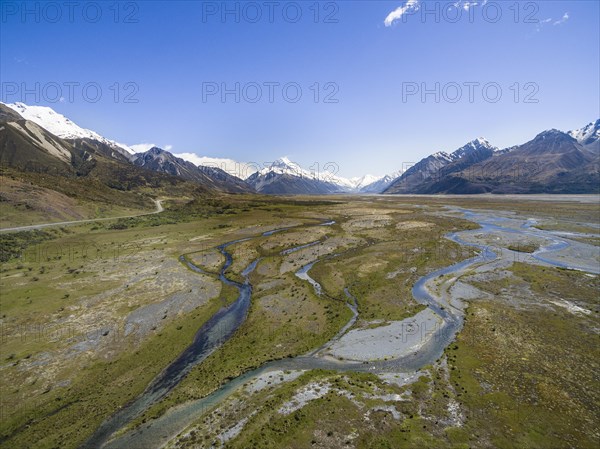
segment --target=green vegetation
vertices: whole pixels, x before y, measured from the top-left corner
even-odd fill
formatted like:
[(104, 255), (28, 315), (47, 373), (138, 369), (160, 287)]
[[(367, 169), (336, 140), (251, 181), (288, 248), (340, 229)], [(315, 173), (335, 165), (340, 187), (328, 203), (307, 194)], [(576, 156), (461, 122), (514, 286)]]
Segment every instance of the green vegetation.
[[(242, 215), (236, 219), (236, 230), (254, 226), (258, 222), (272, 229), (279, 225), (283, 217), (300, 210), (294, 201), (284, 201), (273, 210), (274, 199), (247, 201), (240, 196), (231, 200), (217, 199), (181, 204), (167, 200), (165, 213), (112, 222), (126, 224), (123, 230), (107, 221), (68, 227), (66, 231), (52, 229), (1, 235), (5, 262), (2, 266), (2, 344), (0, 358), (9, 367), (2, 372), (2, 411), (7, 411), (1, 425), (0, 447), (76, 447), (110, 414), (140, 393), (156, 375), (186, 347), (199, 327), (222, 306), (229, 304), (237, 298), (237, 290), (192, 272), (177, 261), (179, 255), (194, 249), (196, 235), (204, 236), (199, 242), (202, 248), (213, 247), (236, 236), (222, 236), (230, 231), (231, 213)], [(286, 357), (291, 352), (310, 349), (314, 344), (323, 342), (347, 321), (349, 311), (340, 304), (337, 308), (317, 301), (304, 286), (307, 302), (310, 296), (317, 304), (311, 317), (322, 316), (312, 339), (296, 340), (297, 336), (278, 323), (271, 328), (260, 327), (260, 316), (248, 321), (238, 342), (255, 351), (245, 366), (253, 366), (265, 359), (269, 344), (261, 346), (248, 343), (247, 338), (254, 328), (262, 328), (271, 341), (278, 332), (285, 344), (280, 351), (266, 358)], [(211, 292), (212, 285), (219, 286), (213, 299), (184, 314), (166, 315), (146, 334), (126, 333), (124, 319), (132, 312), (176, 292), (191, 292), (185, 276), (198, 280), (198, 291)], [(163, 281), (156, 283), (160, 276), (171, 277), (168, 272), (182, 278), (166, 290)], [(46, 353), (52, 355), (52, 364), (43, 363), (41, 369), (31, 362), (44, 359)], [(225, 368), (232, 374), (245, 367), (231, 363)], [(86, 301), (95, 301), (94, 307), (80, 307)], [(224, 379), (216, 375), (214, 385), (218, 385)], [(25, 254), (26, 258), (16, 259), (17, 254)]]
[[(410, 290), (422, 275), (472, 256), (474, 251), (443, 238), (448, 232), (476, 228), (472, 223), (435, 214), (447, 203), (468, 206), (468, 200), (392, 198), (372, 203), (371, 199), (284, 199), (241, 195), (164, 201), (164, 213), (25, 233), (0, 234), (2, 330), (0, 388), (4, 417), (0, 426), (0, 447), (74, 448), (86, 440), (102, 421), (142, 392), (152, 379), (190, 343), (197, 329), (221, 307), (236, 301), (237, 289), (220, 284), (217, 276), (225, 259), (215, 248), (228, 241), (256, 237), (227, 247), (234, 260), (226, 275), (243, 282), (242, 272), (255, 258), (262, 258), (249, 277), (254, 290), (248, 317), (230, 340), (192, 370), (172, 392), (127, 427), (136, 427), (164, 414), (172, 406), (205, 397), (230, 380), (269, 361), (302, 355), (330, 340), (350, 319), (345, 287), (358, 299), (359, 319), (355, 326), (370, 328), (414, 315), (424, 307), (413, 301)], [(460, 280), (494, 296), (470, 301), (464, 329), (436, 364), (422, 368), (420, 378), (401, 387), (372, 374), (313, 370), (250, 395), (241, 390), (200, 418), (178, 442), (181, 447), (210, 447), (220, 433), (247, 417), (243, 430), (225, 445), (232, 448), (343, 447), (371, 448), (566, 447), (598, 447), (597, 415), (599, 410), (597, 325), (599, 278), (574, 271), (517, 263), (492, 273), (467, 272)], [(323, 295), (316, 295), (312, 286), (293, 275), (299, 267), (318, 259), (309, 274), (323, 286)], [(281, 413), (304, 388), (318, 396), (290, 413)], [(591, 216), (590, 205), (567, 205), (565, 215), (583, 222)], [(486, 209), (508, 207), (494, 198), (469, 200)], [(177, 260), (183, 255), (209, 274), (198, 274)], [(524, 201), (514, 208), (534, 214), (540, 206)], [(319, 241), (314, 245), (282, 256), (281, 251)], [(281, 227), (292, 229), (261, 237), (263, 232)], [(310, 226), (329, 219), (337, 221), (334, 226)], [(521, 244), (517, 250), (530, 252), (536, 248)]]
[[(600, 399), (596, 386), (600, 355), (594, 331), (595, 319), (573, 313), (562, 307), (547, 307), (546, 299), (561, 298), (576, 300), (581, 306), (598, 311), (598, 277), (591, 278), (583, 273), (516, 263), (511, 270), (518, 278), (512, 281), (513, 286), (523, 282), (531, 286), (534, 296), (529, 295), (520, 307), (511, 306), (498, 295), (498, 300), (472, 303), (470, 307), (464, 330), (459, 336), (456, 344), (446, 351), (451, 369), (451, 381), (457, 391), (462, 391), (459, 400), (468, 412), (465, 433), (478, 436), (479, 441), (489, 441), (498, 448), (527, 447), (545, 448), (550, 447), (596, 447), (599, 439), (594, 432)], [(497, 289), (492, 281), (489, 291), (497, 295)]]
[[(221, 349), (210, 356), (193, 370), (165, 400), (158, 404), (137, 420), (134, 425), (159, 416), (172, 406), (188, 400), (201, 398), (214, 391), (228, 380), (257, 367), (268, 361), (299, 355), (323, 344), (336, 334), (339, 329), (350, 319), (351, 313), (342, 303), (316, 297), (309, 286), (288, 275), (285, 288), (277, 290), (276, 296), (285, 304), (280, 307), (274, 307), (273, 302), (277, 300), (270, 295), (257, 296), (254, 300), (248, 317), (233, 337), (224, 344)], [(295, 303), (286, 303), (292, 299)]]
[(344, 298), (343, 288), (348, 287), (353, 295), (359, 299), (360, 324), (368, 326), (368, 322), (374, 320), (401, 320), (415, 314), (425, 307), (414, 302), (411, 291), (414, 284), (420, 277), (430, 272), (472, 256), (474, 252), (444, 238), (445, 234), (457, 229), (471, 229), (472, 224), (463, 220), (443, 219), (433, 216), (426, 216), (416, 212), (409, 215), (411, 222), (427, 223), (427, 226), (417, 227), (399, 231), (396, 227), (391, 226), (381, 229), (368, 240), (366, 246), (350, 251), (341, 258), (328, 259), (316, 265), (311, 271), (311, 276), (319, 282), (327, 293), (333, 297)]
[(529, 284), (534, 292), (546, 298), (553, 297), (572, 301), (578, 303), (587, 308), (599, 310), (600, 304), (600, 300), (598, 293), (600, 290), (600, 277), (596, 276), (588, 276), (578, 271), (568, 269), (543, 267), (522, 263), (514, 263), (511, 270), (514, 274)]
[[(493, 301), (478, 301), (470, 304), (463, 331), (437, 364), (423, 369), (423, 375), (414, 383), (401, 387), (385, 384), (374, 375), (313, 370), (294, 381), (273, 386), (251, 396), (238, 394), (196, 423), (191, 432), (177, 441), (180, 447), (211, 447), (220, 433), (238, 423), (242, 416), (250, 416), (241, 433), (224, 446), (234, 448), (325, 447), (390, 448), (467, 448), (472, 447), (597, 448), (596, 420), (600, 398), (595, 387), (599, 356), (593, 328), (595, 320), (584, 320), (560, 307), (547, 309), (544, 296), (568, 294), (566, 298), (579, 297), (581, 307), (597, 308), (598, 279), (578, 272), (515, 264), (511, 271), (520, 277), (515, 284), (538, 280), (531, 285), (536, 297), (529, 297), (527, 306), (515, 307), (499, 296)], [(277, 412), (299, 392), (311, 387), (312, 391), (328, 390), (325, 394), (309, 401), (301, 408), (288, 414)], [(388, 398), (399, 393), (403, 399), (397, 402)], [(493, 285), (495, 281), (479, 285)]]
[[(41, 448), (66, 447), (76, 447), (84, 441), (86, 437), (120, 406), (136, 397), (164, 367), (188, 346), (198, 328), (222, 306), (221, 301), (213, 300), (210, 304), (167, 325), (156, 335), (148, 338), (141, 346), (136, 346), (130, 341), (122, 336), (110, 337), (124, 340), (118, 342), (124, 349), (119, 358), (109, 361), (96, 361), (82, 368), (74, 380), (65, 387), (50, 388), (40, 396), (24, 398), (19, 387), (3, 395), (3, 405), (8, 407), (10, 403), (16, 408), (9, 411), (2, 424), (2, 447), (37, 447)], [(18, 363), (19, 357), (10, 359)]]
[(4, 233), (0, 234), (0, 262), (6, 262), (14, 258), (28, 257), (26, 253), (26, 249), (32, 246), (41, 244), (42, 242), (54, 239), (60, 231), (53, 230), (49, 231), (34, 230), (30, 231), (25, 231), (14, 233)]
[(525, 253), (533, 253), (539, 249), (539, 246), (534, 244), (515, 244), (517, 245), (512, 244), (514, 245), (509, 245), (507, 248), (512, 251), (520, 252)]

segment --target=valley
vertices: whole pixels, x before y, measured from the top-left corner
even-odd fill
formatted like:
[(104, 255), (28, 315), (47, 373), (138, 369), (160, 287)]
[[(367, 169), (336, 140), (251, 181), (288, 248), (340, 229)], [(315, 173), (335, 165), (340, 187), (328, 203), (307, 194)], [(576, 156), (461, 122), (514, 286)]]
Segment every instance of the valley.
[[(515, 447), (594, 447), (598, 444), (597, 349), (599, 246), (591, 239), (599, 237), (597, 196), (398, 196), (262, 197), (240, 195), (211, 201), (161, 199), (165, 211), (150, 215), (44, 228), (45, 240), (25, 242), (19, 253), (2, 264), (2, 426), (0, 447), (297, 447)], [(158, 395), (148, 388), (184, 351), (210, 335), (203, 354), (172, 371), (185, 374)], [(242, 305), (236, 321), (213, 321)], [(238, 289), (246, 284), (251, 295), (242, 300)], [(127, 413), (138, 398), (145, 398), (135, 412)]]
[(457, 0), (447, 3), (421, 0), (273, 2), (229, 1), (0, 2), (0, 449), (599, 449), (600, 435), (600, 1), (499, 2), (484, 0)]

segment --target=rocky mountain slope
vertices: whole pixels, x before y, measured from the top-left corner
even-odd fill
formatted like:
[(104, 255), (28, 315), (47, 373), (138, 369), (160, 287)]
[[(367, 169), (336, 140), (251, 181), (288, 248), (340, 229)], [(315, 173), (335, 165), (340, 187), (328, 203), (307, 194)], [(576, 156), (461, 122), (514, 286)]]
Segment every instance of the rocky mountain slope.
[(599, 159), (598, 154), (594, 149), (598, 141), (597, 122), (577, 131), (566, 133), (556, 130), (544, 131), (527, 143), (502, 150), (493, 147), (484, 139), (477, 139), (460, 148), (451, 154), (437, 153), (422, 160), (393, 182), (384, 192), (388, 194), (410, 193), (423, 194), (451, 193), (455, 194), (492, 193), (597, 193), (600, 180), (598, 173)]
[(216, 190), (221, 191), (235, 193), (249, 193), (254, 190), (248, 183), (230, 174), (219, 168), (198, 166), (157, 147), (154, 147), (143, 153), (139, 153), (133, 156), (133, 163), (136, 165), (145, 169), (177, 176), (183, 179), (204, 185)]

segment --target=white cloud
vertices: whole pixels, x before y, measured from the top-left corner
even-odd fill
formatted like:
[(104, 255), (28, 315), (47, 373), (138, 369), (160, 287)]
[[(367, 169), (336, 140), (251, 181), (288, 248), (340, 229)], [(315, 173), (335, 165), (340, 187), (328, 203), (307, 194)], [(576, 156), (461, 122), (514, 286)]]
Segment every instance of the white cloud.
[[(453, 6), (456, 8), (460, 8), (461, 7), (466, 11), (467, 11), (472, 7), (476, 6), (480, 3), (474, 1), (470, 1), (460, 0), (455, 2)], [(486, 3), (482, 4), (485, 5), (485, 4)]]
[(404, 5), (397, 8), (393, 11), (388, 14), (384, 21), (384, 25), (387, 27), (391, 26), (394, 22), (400, 19), (403, 15), (407, 13), (411, 13), (415, 12), (419, 10), (419, 0), (408, 0)]
[(557, 21), (554, 22), (553, 25), (559, 25), (565, 22), (569, 19), (569, 15), (568, 12), (565, 12), (561, 19)]
[(139, 143), (141, 144), (130, 145), (129, 148), (130, 148), (136, 153), (140, 153), (145, 152), (152, 148), (156, 146), (156, 144), (150, 143)]
[(173, 145), (167, 144), (164, 149), (166, 151), (171, 151), (173, 147)]
[(202, 165), (201, 162), (202, 158), (197, 155), (194, 153), (179, 153), (173, 155), (187, 161), (191, 162), (196, 165)]
[(562, 17), (561, 19), (555, 21), (551, 18), (547, 18), (539, 21), (537, 25), (536, 24), (536, 29), (538, 32), (547, 24), (552, 23), (552, 25), (557, 26), (555, 25), (560, 25), (565, 22), (569, 19), (569, 15), (567, 11)]

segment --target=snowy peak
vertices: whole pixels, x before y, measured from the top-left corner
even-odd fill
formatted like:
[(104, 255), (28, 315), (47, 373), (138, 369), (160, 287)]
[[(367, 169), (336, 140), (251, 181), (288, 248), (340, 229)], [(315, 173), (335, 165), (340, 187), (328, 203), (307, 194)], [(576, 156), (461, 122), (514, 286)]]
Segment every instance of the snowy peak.
[(92, 130), (86, 129), (79, 126), (66, 117), (49, 107), (41, 106), (30, 106), (20, 102), (12, 104), (4, 104), (18, 113), (25, 119), (35, 123), (56, 136), (65, 139), (90, 139), (98, 141), (110, 146), (127, 156), (134, 154), (133, 150), (126, 146), (105, 138)]
[(396, 179), (390, 182), (383, 193), (410, 193), (419, 186), (424, 185), (435, 179), (466, 167), (473, 164), (492, 157), (498, 149), (490, 144), (486, 139), (480, 137), (469, 142), (450, 154), (443, 151), (436, 152), (420, 161), (416, 164), (412, 166)]
[(589, 150), (594, 150), (600, 153), (600, 118), (594, 122), (590, 123), (584, 127), (579, 129), (567, 132), (568, 135), (575, 139), (579, 143)]
[(324, 166), (322, 171), (312, 169), (308, 170), (303, 168), (298, 164), (292, 161), (287, 157), (281, 157), (273, 162), (267, 167), (257, 172), (261, 175), (288, 175), (310, 180), (332, 184), (338, 186), (340, 190), (349, 191), (355, 190), (355, 185), (351, 180), (335, 175), (336, 167), (334, 163), (329, 166)]
[(434, 159), (441, 162), (451, 162), (454, 160), (453, 156), (443, 151), (439, 151), (439, 152), (434, 153), (423, 160), (432, 159)]
[(286, 157), (281, 157), (264, 168), (253, 174), (246, 179), (258, 192), (273, 194), (324, 194), (356, 191), (355, 182), (336, 175), (337, 167), (334, 163), (323, 166), (323, 170), (318, 170), (322, 167), (306, 169)]
[(6, 106), (18, 112), (24, 119), (34, 122), (59, 137), (67, 139), (84, 138), (90, 138), (95, 139), (102, 138), (97, 133), (80, 127), (64, 116), (58, 113), (49, 107), (41, 106), (29, 106), (23, 103), (18, 102), (13, 104), (6, 104)]
[(584, 127), (576, 130), (569, 131), (567, 134), (579, 141), (580, 143), (590, 138), (594, 138), (596, 139), (600, 138), (600, 118), (594, 122), (590, 123)]
[(298, 164), (297, 164), (293, 162), (288, 158), (284, 156), (280, 158), (273, 162), (272, 166), (292, 167), (298, 167)]
[(392, 173), (379, 178), (375, 177), (375, 179), (369, 183), (363, 185), (359, 188), (360, 192), (365, 193), (380, 193), (384, 191), (388, 187), (398, 178), (402, 175), (402, 171), (397, 171), (399, 172)]
[(450, 156), (454, 160), (456, 160), (469, 155), (474, 152), (479, 151), (483, 149), (495, 151), (498, 151), (498, 148), (491, 145), (485, 138), (480, 137), (469, 142), (465, 145), (453, 152)]
[(348, 179), (352, 184), (355, 189), (359, 190), (372, 184), (384, 178), (385, 177), (380, 177), (368, 174), (361, 177), (356, 177)]
[(312, 173), (301, 168), (300, 165), (296, 164), (286, 157), (281, 157), (270, 164), (270, 166), (263, 169), (260, 172), (265, 174), (271, 172), (279, 173), (284, 174), (284, 173), (291, 174), (296, 176), (313, 177)]

